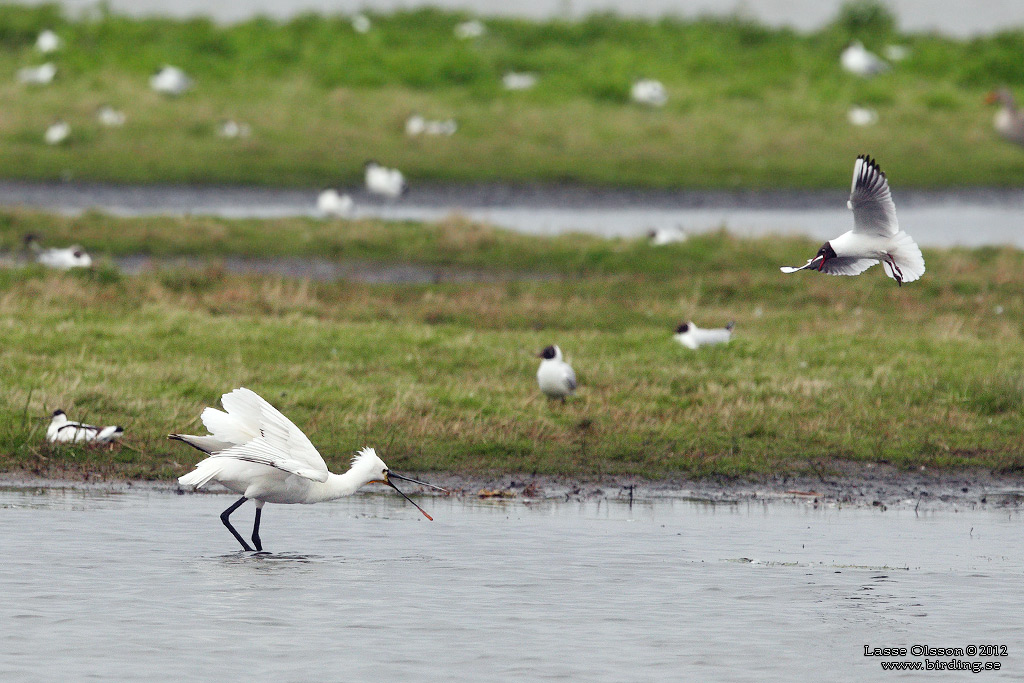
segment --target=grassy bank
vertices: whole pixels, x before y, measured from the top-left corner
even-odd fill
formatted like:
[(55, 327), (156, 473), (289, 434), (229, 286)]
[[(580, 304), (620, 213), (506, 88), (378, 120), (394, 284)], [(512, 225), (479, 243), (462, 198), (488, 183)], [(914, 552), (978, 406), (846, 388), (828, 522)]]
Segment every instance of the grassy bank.
[[(600, 16), (573, 23), (488, 19), (486, 35), (469, 41), (453, 38), (453, 26), (466, 17), (429, 10), (374, 17), (370, 33), (357, 34), (346, 17), (301, 17), (283, 24), (258, 19), (232, 26), (103, 15), (80, 21), (66, 21), (55, 8), (0, 7), (0, 94), (5, 104), (0, 123), (0, 175), (11, 178), (99, 180), (129, 182), (203, 182), (306, 186), (358, 183), (363, 161), (372, 157), (402, 168), (413, 181), (573, 182), (661, 187), (830, 187), (846, 185), (853, 156), (867, 151), (884, 160), (886, 170), (904, 186), (1021, 185), (1024, 181), (1024, 152), (996, 138), (982, 95), (1002, 83), (1024, 94), (1024, 31), (961, 41), (927, 35), (899, 35), (884, 15), (849, 12), (832, 26), (809, 35), (761, 27), (741, 20), (632, 21)], [(879, 51), (890, 42), (907, 45), (912, 53), (890, 73), (869, 81), (842, 72), (837, 56), (852, 37)], [(195, 90), (176, 100), (149, 91), (148, 76), (164, 63), (179, 65), (195, 78)], [(460, 130), (451, 138), (406, 138), (403, 121), (412, 113), (458, 120)], [(663, 80), (670, 97), (664, 109), (651, 110), (627, 102), (630, 83), (643, 76)], [(31, 87), (15, 82), (17, 69), (53, 60), (60, 71), (51, 86)], [(505, 92), (500, 77), (509, 70), (536, 72), (541, 80), (531, 92)], [(55, 148), (42, 144), (43, 130), (58, 117), (73, 125), (69, 143)], [(221, 118), (235, 118), (253, 126), (250, 138), (229, 141), (215, 135)], [(881, 121), (874, 127), (854, 128), (845, 116), (855, 102), (876, 108)], [(46, 59), (32, 45), (42, 28), (56, 29), (66, 46)], [(95, 110), (105, 103), (126, 111), (126, 127), (105, 130), (95, 120)]]
[[(1024, 429), (1023, 253), (1012, 249), (925, 251), (929, 271), (922, 280), (899, 289), (877, 269), (857, 278), (835, 278), (806, 273), (783, 277), (776, 266), (803, 260), (818, 246), (798, 239), (741, 240), (722, 233), (695, 237), (680, 245), (653, 249), (642, 242), (579, 237), (539, 239), (456, 222), (434, 226), (353, 222), (66, 218), (17, 213), (0, 217), (0, 240), (11, 246), (21, 232), (47, 224), (49, 236), (72, 230), (89, 249), (108, 256), (160, 248), (209, 257), (205, 269), (173, 269), (128, 277), (107, 264), (86, 272), (54, 273), (35, 266), (0, 269), (0, 371), (0, 469), (80, 469), (138, 476), (172, 476), (186, 471), (199, 455), (163, 438), (169, 431), (202, 431), (196, 416), (233, 386), (246, 385), (264, 395), (305, 429), (333, 467), (341, 469), (355, 448), (374, 444), (395, 469), (663, 476), (817, 471), (838, 460), (892, 463), (903, 468), (976, 466), (1010, 473), (1024, 466), (1019, 436)], [(471, 269), (486, 281), (456, 284), (376, 285), (229, 274), (217, 264), (218, 254), (258, 254), (264, 257), (312, 254), (382, 263), (419, 263)], [(128, 437), (117, 451), (48, 447), (43, 443), (44, 417), (57, 407), (86, 420), (124, 424)], [(577, 369), (582, 391), (564, 407), (538, 398), (533, 353), (548, 343), (559, 343)], [(690, 352), (670, 339), (673, 326), (687, 317), (706, 327), (736, 320), (736, 337), (729, 346)]]

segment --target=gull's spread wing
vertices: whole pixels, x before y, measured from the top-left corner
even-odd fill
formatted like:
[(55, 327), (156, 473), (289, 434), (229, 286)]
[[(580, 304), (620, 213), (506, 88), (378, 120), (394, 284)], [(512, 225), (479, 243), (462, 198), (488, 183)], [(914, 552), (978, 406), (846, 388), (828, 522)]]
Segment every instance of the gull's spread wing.
[(854, 170), (851, 193), (848, 206), (854, 213), (854, 232), (868, 235), (891, 236), (896, 234), (899, 230), (895, 209), (886, 177), (875, 161), (865, 154), (856, 159)]

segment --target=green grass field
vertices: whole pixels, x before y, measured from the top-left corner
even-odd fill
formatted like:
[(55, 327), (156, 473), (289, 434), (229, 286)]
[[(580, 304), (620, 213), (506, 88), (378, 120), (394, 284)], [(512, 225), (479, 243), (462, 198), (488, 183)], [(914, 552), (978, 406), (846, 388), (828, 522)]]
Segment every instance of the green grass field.
[[(452, 28), (465, 16), (429, 10), (374, 17), (371, 32), (358, 35), (345, 17), (304, 16), (282, 24), (262, 18), (226, 27), (202, 20), (131, 19), (111, 14), (70, 22), (54, 8), (0, 7), (0, 176), (8, 178), (160, 182), (236, 183), (317, 187), (360, 182), (362, 162), (371, 157), (403, 169), (412, 182), (556, 182), (657, 187), (840, 187), (848, 182), (850, 160), (863, 151), (877, 155), (903, 187), (1024, 184), (1024, 151), (997, 138), (982, 96), (993, 87), (1006, 84), (1024, 96), (1024, 30), (961, 41), (932, 35), (898, 35), (887, 16), (862, 3), (846, 10), (829, 28), (807, 35), (761, 27), (742, 20), (632, 21), (597, 15), (580, 22), (487, 20), (488, 33), (469, 42), (453, 38)], [(890, 43), (907, 44), (912, 54), (889, 73), (869, 81), (842, 72), (837, 59), (842, 47), (858, 36), (877, 52)], [(16, 83), (17, 69), (45, 61), (32, 45), (40, 29), (56, 29), (66, 46), (52, 58), (60, 71), (51, 86), (33, 87)], [(179, 65), (196, 79), (195, 90), (176, 100), (149, 91), (148, 77), (164, 63)], [(451, 138), (407, 138), (403, 122), (412, 113), (458, 120), (459, 132)], [(643, 76), (663, 80), (670, 96), (664, 109), (652, 110), (628, 102), (630, 84)], [(504, 92), (499, 79), (509, 70), (536, 72), (541, 79), (529, 92)], [(245, 140), (224, 140), (215, 135), (218, 122), (227, 117), (250, 123), (254, 134)], [(56, 118), (70, 122), (73, 132), (68, 144), (50, 148), (42, 142), (43, 130)], [(875, 127), (854, 128), (845, 116), (855, 102), (876, 108), (881, 121)], [(106, 130), (95, 121), (95, 110), (107, 103), (127, 112), (126, 127)]]
[[(203, 432), (197, 415), (231, 388), (245, 385), (269, 399), (308, 433), (332, 467), (342, 469), (355, 449), (372, 444), (395, 469), (468, 473), (635, 474), (650, 477), (825, 471), (838, 461), (887, 462), (902, 468), (980, 467), (1006, 473), (1024, 467), (1020, 436), (1024, 427), (1023, 253), (1009, 248), (925, 250), (928, 271), (922, 280), (899, 288), (877, 268), (855, 279), (778, 272), (778, 265), (800, 263), (819, 246), (801, 239), (740, 240), (723, 233), (697, 236), (680, 245), (652, 248), (643, 241), (605, 240), (578, 235), (544, 240), (457, 221), (435, 225), (307, 220), (119, 219), (96, 215), (69, 218), (10, 211), (0, 215), (0, 244), (9, 252), (24, 232), (44, 230), (54, 244), (72, 235), (101, 258), (92, 271), (57, 273), (35, 266), (0, 268), (0, 469), (56, 473), (79, 470), (129, 476), (170, 477), (187, 471), (200, 454), (164, 438), (170, 431)], [(389, 264), (421, 264), (476, 272), (477, 282), (411, 285), (362, 284), (227, 273), (217, 260), (228, 255), (313, 256)], [(46, 416), (58, 407), (74, 418), (126, 426), (124, 445), (112, 451), (45, 445)], [(535, 353), (548, 343), (559, 343), (575, 367), (582, 388), (564, 407), (538, 396)], [(207, 266), (124, 276), (110, 264), (116, 255), (146, 253), (203, 256)], [(730, 345), (691, 352), (671, 339), (672, 328), (685, 318), (709, 327), (736, 320), (736, 336)]]

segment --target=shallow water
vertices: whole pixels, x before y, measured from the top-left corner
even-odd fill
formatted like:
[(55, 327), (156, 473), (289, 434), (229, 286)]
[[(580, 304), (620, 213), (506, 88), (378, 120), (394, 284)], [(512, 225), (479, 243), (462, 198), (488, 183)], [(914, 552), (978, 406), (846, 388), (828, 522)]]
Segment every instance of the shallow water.
[[(680, 226), (692, 234), (725, 228), (738, 235), (798, 234), (826, 240), (852, 228), (852, 217), (846, 206), (848, 194), (842, 191), (793, 191), (759, 192), (630, 190), (551, 186), (441, 186), (421, 185), (399, 200), (389, 203), (355, 188), (350, 191), (356, 202), (355, 217), (376, 217), (394, 220), (437, 221), (456, 214), (528, 234), (551, 235), (575, 231), (609, 237), (637, 237), (654, 228)], [(91, 208), (123, 216), (196, 214), (240, 218), (274, 218), (316, 215), (316, 191), (236, 187), (130, 186), (0, 181), (0, 206), (24, 206), (74, 214)], [(894, 190), (900, 224), (923, 247), (1010, 245), (1024, 248), (1024, 189), (968, 189), (945, 191)]]
[[(728, 16), (737, 14), (775, 26), (783, 25), (805, 30), (818, 28), (834, 20), (844, 0), (656, 0), (522, 0), (512, 3), (495, 0), (222, 0), (214, 4), (201, 0), (104, 0), (114, 11), (138, 15), (159, 14), (182, 17), (200, 15), (212, 16), (219, 21), (239, 21), (260, 14), (286, 19), (302, 12), (351, 13), (359, 11), (387, 12), (425, 6), (431, 6), (486, 15), (508, 15), (539, 19), (558, 17), (578, 18), (596, 12), (609, 12), (638, 17), (680, 16), (691, 17), (706, 15)], [(960, 37), (1024, 24), (1024, 7), (1019, 3), (1006, 0), (974, 0), (968, 3), (949, 0), (888, 0), (885, 4), (897, 16), (901, 29), (912, 31), (937, 31)], [(97, 0), (60, 0), (59, 4), (75, 13), (97, 5)], [(18, 0), (25, 4), (37, 4), (53, 0)]]
[[(370, 494), (316, 506), (266, 506), (261, 534), (270, 554), (238, 553), (216, 516), (233, 498), (148, 491), (115, 494), (54, 489), (0, 489), (2, 529), (0, 680), (98, 680), (233, 679), (242, 676), (259, 680), (579, 680), (854, 681), (894, 679), (862, 647), (1008, 645), (1002, 671), (981, 673), (976, 680), (1019, 680), (1024, 668), (1021, 519), (1018, 511), (928, 512), (759, 504), (716, 504), (671, 499), (632, 505), (606, 498), (577, 503), (480, 502), (430, 498), (421, 501), (437, 521), (430, 523), (396, 497)], [(898, 675), (899, 680), (964, 680), (964, 675), (927, 673)], [(246, 504), (232, 519), (247, 536), (253, 507)]]

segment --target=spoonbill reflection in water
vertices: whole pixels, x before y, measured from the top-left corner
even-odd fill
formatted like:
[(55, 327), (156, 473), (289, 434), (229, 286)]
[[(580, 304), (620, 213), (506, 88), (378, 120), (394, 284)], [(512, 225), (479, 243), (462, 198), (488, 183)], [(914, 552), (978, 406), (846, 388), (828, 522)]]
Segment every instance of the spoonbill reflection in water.
[(226, 412), (209, 407), (202, 412), (201, 419), (211, 434), (206, 436), (171, 434), (169, 438), (185, 442), (209, 456), (197, 464), (193, 471), (179, 478), (180, 485), (197, 489), (213, 482), (243, 496), (221, 514), (221, 520), (246, 551), (253, 549), (229, 522), (231, 513), (251, 498), (256, 501), (255, 519), (251, 538), (257, 552), (263, 550), (259, 532), (262, 508), (265, 503), (306, 504), (332, 500), (350, 495), (366, 483), (383, 483), (393, 488), (430, 520), (431, 516), (399, 489), (392, 480), (397, 479), (445, 491), (440, 487), (393, 473), (372, 448), (363, 448), (353, 459), (350, 469), (342, 475), (330, 473), (323, 458), (301, 430), (268, 402), (251, 390), (240, 388), (223, 395), (221, 401)]

